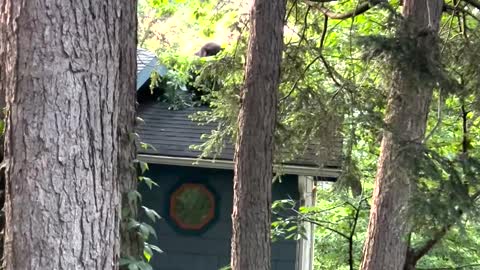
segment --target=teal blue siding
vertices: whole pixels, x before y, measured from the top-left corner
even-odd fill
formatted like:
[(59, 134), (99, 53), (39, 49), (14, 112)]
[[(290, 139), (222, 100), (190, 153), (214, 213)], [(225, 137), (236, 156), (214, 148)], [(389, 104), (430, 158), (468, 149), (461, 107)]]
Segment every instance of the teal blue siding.
[[(216, 270), (229, 264), (230, 256), (231, 218), (233, 194), (233, 172), (229, 170), (223, 170), (185, 167), (156, 165), (151, 165), (147, 174), (161, 186), (150, 190), (142, 188), (143, 203), (148, 207), (156, 210), (164, 218), (154, 225), (158, 235), (158, 239), (152, 241), (163, 250), (163, 254), (156, 254), (152, 260), (152, 264), (156, 270)], [(188, 235), (175, 228), (169, 220), (167, 208), (169, 193), (180, 181), (198, 181), (207, 184), (218, 195), (218, 217), (203, 233), (196, 235)], [(296, 253), (296, 241), (280, 241), (274, 243), (272, 247), (273, 270), (294, 270)], [(298, 199), (297, 176), (287, 176), (282, 178), (282, 182), (273, 184), (273, 199), (291, 198)]]

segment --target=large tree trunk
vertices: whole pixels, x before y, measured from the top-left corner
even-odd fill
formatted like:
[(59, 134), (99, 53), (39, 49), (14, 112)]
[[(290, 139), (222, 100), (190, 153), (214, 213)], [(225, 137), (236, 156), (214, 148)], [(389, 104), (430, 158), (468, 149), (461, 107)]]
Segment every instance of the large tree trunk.
[(40, 269), (118, 269), (120, 246), (119, 224), (120, 216), (121, 167), (131, 155), (123, 153), (125, 132), (131, 131), (126, 126), (132, 122), (133, 98), (128, 103), (120, 97), (125, 95), (131, 97), (135, 87), (135, 1), (78, 1), (56, 0), (51, 1), (31, 0), (26, 1), (0, 0), (1, 54), (1, 88), (7, 92), (7, 127), (5, 139), (6, 183), (6, 204), (5, 269), (21, 270)]
[(386, 128), (384, 132), (373, 196), (373, 201), (361, 268), (363, 270), (377, 270), (381, 269), (402, 270), (406, 262), (409, 229), (406, 220), (411, 192), (415, 187), (414, 157), (425, 136), (426, 122), (433, 89), (433, 80), (429, 71), (436, 69), (429, 66), (438, 59), (437, 47), (438, 31), (443, 2), (442, 0), (403, 0), (403, 11), (405, 22), (399, 32), (399, 37), (411, 48), (409, 58), (404, 61), (408, 65), (400, 65), (394, 71), (391, 78), (391, 88), (385, 118)]
[(274, 136), (274, 128), (276, 120), (277, 93), (280, 79), (280, 68), (283, 46), (283, 30), (286, 5), (286, 0), (253, 0), (250, 15), (250, 32), (245, 73), (245, 83), (241, 95), (241, 106), (238, 118), (239, 130), (235, 151), (234, 204), (232, 217), (233, 227), (231, 266), (233, 270), (267, 270), (271, 268), (270, 228), (271, 224), (271, 194)]

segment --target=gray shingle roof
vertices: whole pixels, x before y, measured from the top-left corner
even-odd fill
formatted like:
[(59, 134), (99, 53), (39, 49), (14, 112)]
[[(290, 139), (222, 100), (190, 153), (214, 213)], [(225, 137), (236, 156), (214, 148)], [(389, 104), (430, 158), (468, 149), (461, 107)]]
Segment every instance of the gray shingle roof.
[[(200, 138), (202, 134), (208, 133), (216, 127), (214, 123), (203, 125), (199, 125), (188, 118), (192, 114), (199, 110), (205, 110), (205, 108), (187, 108), (183, 110), (169, 110), (167, 104), (163, 103), (152, 103), (148, 104), (144, 104), (140, 111), (139, 116), (146, 122), (137, 128), (137, 132), (140, 136), (141, 141), (153, 145), (155, 149), (139, 150), (139, 153), (160, 155), (176, 157), (191, 157), (195, 158), (201, 155), (199, 151), (190, 150), (190, 145), (197, 145), (203, 142)], [(227, 146), (221, 155), (216, 158), (220, 159), (231, 159), (233, 152), (232, 146)]]
[[(215, 123), (210, 123), (203, 125), (192, 121), (188, 116), (199, 110), (205, 110), (208, 108), (188, 108), (181, 110), (169, 110), (167, 105), (163, 103), (151, 103), (142, 105), (139, 115), (145, 122), (136, 129), (141, 141), (152, 145), (156, 149), (140, 149), (138, 153), (175, 157), (197, 158), (202, 153), (190, 149), (190, 145), (198, 145), (205, 142), (200, 138), (202, 134), (207, 134), (216, 127)], [(309, 148), (302, 157), (289, 162), (285, 162), (285, 164), (313, 167), (317, 167), (319, 158), (313, 148)], [(324, 161), (325, 167), (332, 167), (339, 168), (341, 164), (341, 153), (342, 141), (339, 139), (334, 142), (334, 147), (329, 149), (328, 160)], [(216, 157), (216, 159), (223, 160), (233, 160), (234, 147), (231, 143), (226, 143), (221, 154)]]

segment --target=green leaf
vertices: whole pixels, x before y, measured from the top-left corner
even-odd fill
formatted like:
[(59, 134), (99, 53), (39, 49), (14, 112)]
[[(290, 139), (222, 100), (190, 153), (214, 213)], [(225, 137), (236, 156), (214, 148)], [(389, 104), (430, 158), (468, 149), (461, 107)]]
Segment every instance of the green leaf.
[(151, 149), (155, 151), (157, 151), (157, 149), (152, 145), (148, 143), (140, 142), (140, 147), (145, 150)]
[(140, 268), (138, 263), (134, 262), (136, 263), (132, 263), (128, 265), (128, 269), (131, 270), (138, 270), (142, 269)]
[(133, 228), (137, 228), (142, 225), (141, 224), (141, 223), (133, 219), (130, 219), (129, 223), (128, 224), (127, 229), (131, 230)]
[(143, 174), (149, 169), (148, 163), (141, 161), (139, 162), (140, 166), (142, 175)]
[(148, 189), (152, 189), (153, 186), (158, 186), (156, 187), (160, 186), (154, 181), (151, 178), (143, 176), (139, 176), (138, 179), (141, 181), (145, 182), (145, 184), (150, 188)]
[(156, 222), (157, 220), (161, 219), (161, 217), (155, 210), (148, 208), (144, 206), (141, 207), (144, 209), (145, 213), (150, 220), (152, 220), (152, 222)]
[(153, 235), (155, 239), (156, 238), (157, 238), (156, 232), (152, 226), (148, 224), (142, 222), (138, 228), (139, 235), (143, 237), (144, 240), (148, 239), (150, 235)]
[(141, 201), (142, 197), (140, 193), (136, 190), (131, 190), (133, 191), (128, 192), (127, 196), (130, 204), (135, 204)]
[(120, 258), (120, 262), (119, 260), (120, 266), (130, 265), (128, 264), (130, 264), (135, 262), (136, 261), (130, 258)]
[(153, 256), (153, 252), (151, 248), (147, 245), (149, 244), (145, 244), (144, 246), (144, 250), (143, 254), (145, 258), (148, 261), (146, 262), (150, 262), (151, 257)]
[(137, 125), (143, 125), (145, 123), (144, 119), (138, 116), (136, 118)]
[(152, 244), (148, 244), (151, 249), (159, 253), (163, 253), (163, 249), (162, 251), (158, 246)]

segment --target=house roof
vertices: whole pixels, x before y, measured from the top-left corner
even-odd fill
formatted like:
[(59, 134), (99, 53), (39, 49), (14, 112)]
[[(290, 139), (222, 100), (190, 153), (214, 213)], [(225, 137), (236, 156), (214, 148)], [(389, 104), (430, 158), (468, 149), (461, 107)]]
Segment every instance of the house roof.
[[(190, 166), (194, 163), (201, 167), (233, 169), (233, 161), (234, 147), (232, 143), (225, 143), (222, 153), (214, 157), (206, 157), (207, 162), (197, 160), (202, 152), (190, 149), (192, 145), (199, 145), (205, 142), (201, 138), (202, 134), (209, 134), (217, 127), (215, 123), (199, 123), (191, 120), (189, 116), (199, 111), (208, 110), (208, 107), (190, 107), (180, 110), (169, 110), (169, 105), (159, 102), (149, 102), (140, 105), (139, 115), (145, 122), (136, 128), (142, 142), (152, 145), (154, 149), (143, 149), (139, 147), (139, 157), (145, 161), (165, 164)], [(342, 141), (340, 137), (334, 142), (328, 146), (328, 159), (318, 157), (319, 147), (308, 147), (301, 157), (284, 163), (277, 170), (287, 173), (303, 175), (312, 175), (336, 178), (339, 174), (341, 165), (342, 150)], [(140, 48), (137, 55), (137, 90), (148, 80), (151, 72), (156, 69), (161, 75), (166, 73), (166, 68), (159, 64), (155, 55)], [(322, 159), (322, 166), (318, 165), (320, 159)]]
[[(190, 107), (182, 110), (169, 110), (167, 104), (158, 102), (148, 104), (144, 104), (140, 109), (139, 116), (144, 120), (144, 124), (140, 125), (137, 129), (138, 134), (140, 135), (141, 141), (152, 145), (156, 149), (143, 149), (139, 150), (140, 153), (149, 154), (156, 154), (175, 157), (188, 157), (195, 158), (202, 154), (198, 151), (190, 150), (190, 145), (197, 145), (204, 142), (200, 139), (202, 134), (210, 133), (216, 126), (212, 123), (201, 126), (197, 123), (189, 119), (189, 115), (193, 114), (198, 110), (203, 110), (206, 108), (194, 108)], [(232, 146), (227, 146), (217, 159), (231, 159), (233, 151)]]
[[(205, 142), (201, 138), (202, 134), (208, 134), (217, 127), (215, 123), (199, 123), (193, 121), (188, 117), (198, 111), (209, 109), (204, 107), (186, 108), (182, 110), (169, 110), (169, 105), (159, 102), (152, 102), (142, 106), (139, 111), (139, 116), (144, 120), (144, 124), (140, 125), (137, 130), (142, 142), (150, 144), (154, 148), (143, 149), (139, 149), (139, 154), (151, 157), (156, 156), (175, 158), (179, 160), (191, 161), (195, 162), (201, 153), (200, 151), (192, 150), (190, 145), (199, 145)], [(312, 147), (307, 149), (302, 157), (283, 163), (284, 166), (293, 166), (312, 169), (313, 170), (319, 169), (317, 173), (310, 172), (309, 174), (322, 175), (321, 171), (324, 169), (334, 169), (339, 170), (341, 163), (341, 154), (342, 140), (339, 138), (328, 150), (328, 160), (322, 160), (322, 168), (319, 167), (319, 162), (321, 158), (316, 154), (318, 152)], [(217, 163), (233, 160), (234, 147), (232, 143), (225, 143), (222, 153), (216, 157), (210, 156), (204, 158), (211, 160), (215, 159)], [(334, 177), (332, 174), (327, 177)]]
[(137, 77), (136, 88), (137, 90), (148, 81), (152, 72), (156, 71), (162, 76), (166, 74), (167, 70), (165, 66), (159, 64), (158, 60), (155, 54), (147, 50), (141, 48), (137, 48)]

